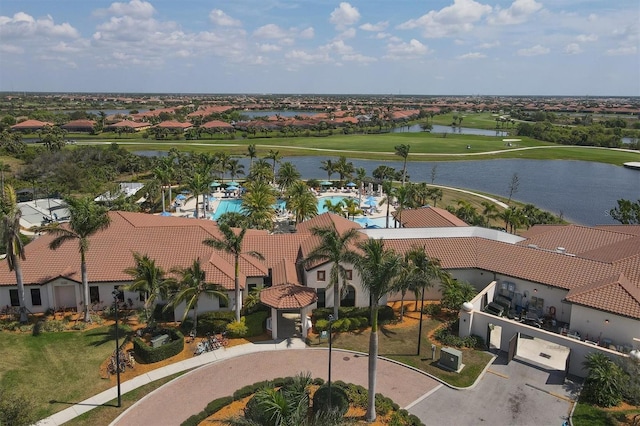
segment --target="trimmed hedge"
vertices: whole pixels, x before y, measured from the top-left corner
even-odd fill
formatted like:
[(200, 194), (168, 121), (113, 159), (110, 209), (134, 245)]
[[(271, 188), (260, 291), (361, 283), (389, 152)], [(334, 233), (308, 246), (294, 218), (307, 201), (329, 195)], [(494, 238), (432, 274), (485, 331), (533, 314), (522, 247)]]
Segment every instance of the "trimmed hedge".
[(247, 332), (246, 337), (250, 337), (262, 335), (265, 330), (265, 325), (266, 319), (271, 313), (267, 311), (259, 310), (245, 316), (245, 324), (247, 328)]
[(329, 389), (327, 385), (324, 385), (315, 392), (313, 398), (313, 410), (314, 414), (321, 412), (329, 412), (329, 398), (331, 398), (331, 411), (337, 411), (340, 417), (343, 417), (349, 409), (349, 401), (346, 392), (339, 386), (332, 385), (331, 390), (331, 394), (329, 394)]
[(155, 335), (168, 334), (170, 337), (170, 341), (156, 348), (149, 346), (145, 341), (138, 337), (134, 337), (134, 352), (144, 363), (154, 363), (169, 358), (178, 354), (184, 349), (184, 336), (180, 331), (172, 329), (161, 329), (157, 331)]
[[(219, 411), (233, 402), (254, 394), (260, 389), (269, 386), (274, 388), (286, 386), (294, 381), (294, 377), (278, 378), (271, 381), (263, 381), (252, 384), (239, 389), (231, 396), (222, 397), (212, 401), (200, 413), (193, 415), (183, 422), (181, 426), (197, 426), (208, 417)], [(332, 408), (340, 408), (341, 418), (347, 412), (350, 403), (366, 409), (367, 403), (367, 390), (361, 386), (340, 381), (332, 382)], [(390, 425), (397, 426), (425, 426), (417, 417), (398, 407), (392, 400), (380, 394), (376, 394), (376, 412), (380, 414), (387, 413), (391, 410), (397, 410), (391, 415)], [(328, 388), (323, 379), (315, 378), (311, 383), (322, 386), (314, 393), (313, 404), (313, 412), (317, 413), (324, 403), (325, 412), (327, 407)], [(346, 408), (343, 407), (346, 402)]]
[[(338, 310), (339, 320), (346, 318), (352, 319), (355, 318), (365, 318), (367, 321), (367, 326), (371, 315), (369, 307), (340, 307)], [(387, 323), (395, 319), (395, 314), (392, 308), (386, 305), (378, 307), (378, 320), (380, 324)], [(314, 324), (319, 320), (328, 320), (329, 315), (333, 314), (333, 308), (318, 308), (313, 311), (312, 316), (312, 320)]]

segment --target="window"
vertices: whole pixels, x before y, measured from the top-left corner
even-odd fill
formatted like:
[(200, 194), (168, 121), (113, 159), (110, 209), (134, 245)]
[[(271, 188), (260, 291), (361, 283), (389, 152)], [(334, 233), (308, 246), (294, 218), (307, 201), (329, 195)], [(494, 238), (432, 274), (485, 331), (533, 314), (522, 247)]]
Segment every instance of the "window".
[(10, 289), (9, 292), (11, 304), (11, 306), (20, 306), (18, 295), (18, 290), (16, 289)]
[(353, 276), (353, 271), (351, 270), (345, 270), (345, 275), (347, 280), (351, 281)]
[(326, 307), (326, 293), (325, 289), (317, 289), (317, 306), (318, 308), (322, 308)]
[(35, 288), (37, 289), (30, 289), (31, 295), (32, 306), (42, 306), (40, 288)]
[(317, 273), (317, 281), (325, 281), (326, 279), (326, 272), (323, 270), (318, 270)]
[(98, 286), (90, 286), (89, 290), (90, 294), (90, 299), (91, 303), (99, 303), (100, 301), (99, 288)]
[(228, 300), (226, 300), (222, 298), (218, 298), (219, 302), (219, 307), (222, 308), (227, 308), (228, 306)]
[(120, 286), (114, 286), (114, 290), (118, 292), (118, 301), (122, 303), (123, 301), (124, 303), (124, 291), (120, 290), (119, 287)]
[(343, 297), (341, 302), (341, 306), (348, 307), (354, 307), (355, 305), (355, 300), (356, 296), (355, 293), (355, 289), (352, 285), (348, 285), (346, 289), (346, 292)]

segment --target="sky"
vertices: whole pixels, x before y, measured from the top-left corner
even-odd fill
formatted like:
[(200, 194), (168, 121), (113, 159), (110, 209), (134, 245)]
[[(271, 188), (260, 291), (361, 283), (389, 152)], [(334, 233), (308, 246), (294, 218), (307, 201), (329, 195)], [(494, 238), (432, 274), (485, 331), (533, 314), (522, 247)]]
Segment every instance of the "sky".
[(473, 95), (640, 96), (640, 0), (353, 0), (347, 1), (309, 0), (136, 0), (117, 2), (95, 0), (0, 0), (0, 91), (182, 93)]

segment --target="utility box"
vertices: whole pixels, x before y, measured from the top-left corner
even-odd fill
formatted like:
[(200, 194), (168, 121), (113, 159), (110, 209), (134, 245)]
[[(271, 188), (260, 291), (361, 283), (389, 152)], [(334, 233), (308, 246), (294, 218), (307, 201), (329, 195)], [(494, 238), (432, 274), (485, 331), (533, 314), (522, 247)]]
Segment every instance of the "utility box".
[(444, 368), (454, 371), (459, 371), (462, 367), (462, 352), (453, 348), (443, 347), (440, 351), (439, 365)]

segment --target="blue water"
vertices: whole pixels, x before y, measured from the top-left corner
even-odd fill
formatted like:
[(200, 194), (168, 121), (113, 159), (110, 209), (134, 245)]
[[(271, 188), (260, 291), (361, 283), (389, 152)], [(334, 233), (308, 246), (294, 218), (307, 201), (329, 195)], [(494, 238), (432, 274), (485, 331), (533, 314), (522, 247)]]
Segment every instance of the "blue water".
[[(239, 199), (224, 199), (220, 200), (219, 204), (215, 212), (211, 216), (213, 220), (217, 220), (222, 215), (229, 212), (242, 212), (242, 201)], [(317, 205), (318, 215), (327, 212), (325, 205), (326, 200), (330, 200), (333, 205), (349, 197), (339, 196), (319, 197)], [(275, 207), (278, 209), (285, 209), (285, 201), (279, 201)]]

